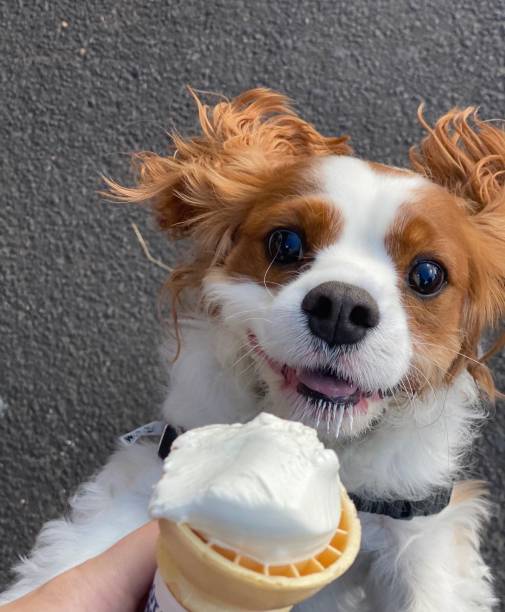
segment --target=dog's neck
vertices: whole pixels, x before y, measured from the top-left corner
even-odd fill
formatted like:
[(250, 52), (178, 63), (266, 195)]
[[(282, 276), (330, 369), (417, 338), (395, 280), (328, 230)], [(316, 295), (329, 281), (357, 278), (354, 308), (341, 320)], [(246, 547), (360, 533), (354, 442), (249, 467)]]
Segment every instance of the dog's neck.
[(466, 371), (456, 379), (450, 387), (433, 392), (421, 399), (414, 399), (402, 404), (390, 403), (377, 427), (361, 439), (344, 444), (338, 451), (342, 467), (342, 478), (352, 491), (374, 498), (393, 499), (397, 498), (418, 499), (426, 497), (434, 487), (450, 486), (464, 466), (465, 452), (470, 446), (482, 415), (475, 383)]
[[(470, 445), (482, 414), (475, 383), (468, 373), (463, 372), (449, 387), (435, 390), (422, 398), (397, 403), (392, 398), (381, 419), (374, 428), (360, 438), (343, 440), (324, 439), (326, 444), (336, 449), (340, 458), (342, 479), (348, 490), (373, 498), (389, 499), (402, 498), (413, 499), (425, 497), (435, 487), (449, 485), (461, 470), (465, 452)], [(278, 413), (268, 396), (261, 394), (254, 364), (240, 342), (229, 332), (207, 319), (191, 319), (182, 326), (182, 350), (171, 371), (170, 391), (164, 404), (164, 418), (187, 429), (213, 423), (223, 423), (249, 420), (262, 410)]]

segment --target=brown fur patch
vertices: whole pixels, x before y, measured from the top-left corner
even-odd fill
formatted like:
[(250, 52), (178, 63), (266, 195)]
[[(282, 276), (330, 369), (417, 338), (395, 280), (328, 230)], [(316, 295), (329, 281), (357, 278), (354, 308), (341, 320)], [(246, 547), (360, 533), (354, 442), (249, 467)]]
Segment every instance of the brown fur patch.
[[(428, 385), (437, 386), (445, 382), (458, 358), (465, 341), (463, 322), (465, 304), (471, 281), (469, 256), (471, 247), (467, 230), (466, 214), (457, 197), (436, 186), (429, 186), (420, 191), (415, 201), (403, 206), (386, 238), (386, 246), (396, 265), (401, 282), (404, 303), (409, 319), (415, 355), (414, 369), (410, 382), (418, 389)], [(408, 287), (407, 277), (414, 259), (434, 259), (446, 269), (448, 277), (447, 285), (438, 295), (431, 297), (421, 297)], [(468, 356), (476, 360), (474, 353)]]
[[(410, 156), (413, 168), (444, 188), (458, 198), (457, 205), (459, 210), (465, 213), (457, 224), (446, 223), (443, 227), (449, 240), (463, 228), (467, 249), (466, 258), (469, 274), (465, 298), (461, 306), (461, 345), (460, 352), (449, 370), (449, 375), (454, 374), (466, 366), (481, 386), (492, 398), (496, 394), (489, 370), (477, 359), (478, 343), (485, 328), (496, 324), (505, 313), (505, 132), (498, 124), (479, 120), (475, 108), (459, 109), (455, 108), (438, 120), (433, 127), (427, 124), (421, 106), (417, 115), (427, 134), (419, 146), (411, 148)], [(448, 338), (449, 334), (441, 335), (440, 345)]]
[[(244, 276), (262, 283), (273, 285), (283, 284), (293, 278), (303, 266), (309, 263), (318, 251), (336, 241), (341, 230), (342, 220), (336, 208), (318, 197), (308, 195), (279, 200), (266, 198), (255, 206), (239, 230), (236, 242), (225, 262), (225, 269), (230, 275), (238, 277)], [(277, 265), (271, 261), (266, 248), (267, 235), (276, 228), (286, 228), (297, 230), (304, 239), (304, 256), (301, 261), (290, 265)]]
[(203, 104), (194, 93), (202, 135), (192, 138), (172, 137), (176, 153), (172, 156), (162, 156), (147, 152), (138, 154), (135, 158), (138, 179), (135, 187), (125, 187), (106, 179), (110, 198), (128, 202), (151, 202), (159, 225), (174, 237), (189, 237), (193, 239), (196, 249), (194, 260), (176, 270), (170, 282), (173, 293), (176, 297), (185, 287), (198, 285), (209, 266), (223, 263), (231, 249), (240, 226), (266, 193), (269, 199), (279, 201), (288, 196), (298, 193), (300, 177), (305, 176), (303, 171), (314, 158), (326, 155), (351, 153), (346, 137), (326, 137), (296, 114), (285, 97), (268, 89), (260, 88), (246, 92), (231, 101), (223, 101), (211, 108)]
[[(449, 508), (453, 508), (459, 505), (467, 505), (467, 509), (476, 504), (476, 509), (473, 514), (474, 521), (474, 528), (481, 526), (484, 521), (488, 520), (489, 516), (489, 488), (486, 482), (477, 480), (457, 481), (453, 488), (449, 504)], [(476, 532), (472, 530), (468, 522), (466, 525), (456, 522), (454, 525), (454, 538), (455, 544), (459, 547), (471, 547), (470, 551), (474, 548), (475, 542)], [(462, 551), (460, 562), (461, 572), (466, 576), (470, 575), (468, 560), (468, 554), (463, 554), (467, 551)], [(476, 512), (480, 522), (475, 522)]]
[[(494, 277), (494, 257), (505, 256), (504, 245), (498, 241), (495, 253), (490, 252), (489, 235), (483, 233), (465, 208), (465, 203), (445, 190), (432, 186), (420, 193), (418, 199), (404, 207), (386, 238), (387, 247), (396, 264), (403, 288), (403, 300), (408, 314), (415, 350), (414, 369), (410, 383), (417, 388), (436, 387), (449, 381), (464, 368), (468, 369), (491, 398), (494, 394), (494, 387), (488, 369), (478, 357), (478, 346), (483, 330), (495, 321), (495, 308), (504, 298), (503, 286), (496, 287), (495, 283), (504, 281)], [(413, 259), (419, 257), (432, 259), (442, 264), (448, 272), (447, 286), (435, 297), (420, 297), (408, 288), (406, 280)]]
[(418, 109), (418, 119), (428, 133), (419, 146), (411, 148), (410, 159), (414, 169), (450, 191), (465, 198), (475, 212), (481, 210), (502, 194), (505, 187), (505, 131), (496, 124), (480, 120), (474, 107), (463, 109), (455, 108), (439, 119), (432, 128), (423, 116), (423, 105)]
[(450, 500), (450, 505), (455, 505), (478, 499), (487, 497), (489, 494), (489, 487), (486, 482), (478, 480), (468, 480), (466, 481), (460, 481), (456, 482), (453, 488)]
[(414, 174), (412, 171), (406, 168), (402, 168), (391, 166), (377, 162), (371, 161), (367, 161), (368, 165), (376, 172), (392, 176), (406, 176)]

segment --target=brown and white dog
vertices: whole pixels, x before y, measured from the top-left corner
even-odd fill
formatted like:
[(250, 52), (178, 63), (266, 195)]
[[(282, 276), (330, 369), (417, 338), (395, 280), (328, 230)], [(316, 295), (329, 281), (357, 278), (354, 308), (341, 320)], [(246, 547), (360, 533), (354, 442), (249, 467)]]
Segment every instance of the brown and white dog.
[[(418, 114), (427, 135), (411, 152), (412, 170), (356, 159), (344, 138), (325, 137), (292, 110), (283, 95), (259, 88), (209, 108), (196, 99), (202, 134), (194, 138), (174, 137), (175, 154), (167, 157), (149, 153), (137, 155), (138, 184), (130, 189), (108, 182), (113, 196), (123, 201), (151, 203), (158, 224), (172, 236), (192, 239), (193, 257), (173, 273), (169, 283), (178, 313), (179, 353), (171, 372), (171, 387), (162, 412), (167, 421), (188, 428), (219, 422), (245, 421), (264, 410), (314, 426), (325, 444), (338, 451), (343, 483), (370, 512), (362, 512), (363, 546), (357, 562), (344, 578), (301, 606), (301, 610), (444, 612), (491, 611), (494, 602), (489, 571), (480, 557), (478, 530), (487, 510), (477, 485), (454, 483), (461, 477), (465, 455), (485, 414), (479, 399), (482, 390), (492, 399), (495, 387), (479, 352), (479, 339), (505, 312), (505, 132), (495, 125), (479, 120), (474, 109), (452, 110), (432, 127)], [(18, 566), (19, 579), (1, 601), (8, 601), (105, 548), (144, 521), (151, 487), (161, 470), (153, 445), (143, 444), (118, 451), (95, 480), (84, 487), (73, 503), (74, 513), (69, 521), (55, 521), (46, 525), (30, 558)], [(425, 507), (455, 486), (448, 506), (397, 518), (376, 508)]]

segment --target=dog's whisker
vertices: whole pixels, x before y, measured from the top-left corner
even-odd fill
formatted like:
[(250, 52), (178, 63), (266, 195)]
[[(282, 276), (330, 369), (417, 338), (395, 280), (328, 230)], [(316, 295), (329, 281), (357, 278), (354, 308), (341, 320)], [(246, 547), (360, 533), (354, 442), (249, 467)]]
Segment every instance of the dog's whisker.
[[(267, 286), (267, 279), (266, 281), (267, 276), (275, 261), (276, 256), (274, 256), (271, 261), (269, 265), (265, 271), (263, 278), (263, 284), (265, 289), (270, 296), (273, 299), (273, 295)], [(276, 255), (277, 255), (279, 251), (278, 251)]]
[(252, 313), (257, 313), (262, 308), (257, 307), (256, 308), (252, 308), (239, 311), (230, 314), (225, 317), (222, 318), (223, 321), (228, 321), (235, 318), (238, 318), (245, 314)]
[[(436, 348), (444, 351), (448, 351), (454, 354), (462, 357), (477, 365), (485, 365), (483, 362), (470, 356), (466, 354), (451, 348), (447, 346), (442, 346), (438, 344), (419, 340), (418, 339), (414, 342), (418, 346), (423, 346), (427, 347)], [(432, 364), (436, 365), (433, 361)]]
[(338, 439), (340, 432), (344, 415), (344, 410), (346, 409), (342, 406), (338, 405), (336, 409), (337, 413), (336, 418), (336, 423), (335, 438)]

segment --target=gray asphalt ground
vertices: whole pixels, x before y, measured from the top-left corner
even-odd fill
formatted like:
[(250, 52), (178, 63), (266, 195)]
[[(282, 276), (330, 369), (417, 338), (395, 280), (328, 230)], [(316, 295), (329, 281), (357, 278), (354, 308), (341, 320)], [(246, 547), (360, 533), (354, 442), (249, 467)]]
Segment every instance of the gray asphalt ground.
[[(231, 95), (256, 85), (270, 86), (290, 94), (303, 114), (326, 133), (350, 132), (358, 154), (384, 162), (404, 165), (408, 148), (421, 134), (414, 115), (422, 98), (432, 119), (456, 104), (481, 104), (483, 117), (493, 118), (505, 116), (505, 9), (502, 0), (451, 2), (426, 1), (202, 0), (41, 1), (0, 0), (0, 296), (0, 588), (8, 584), (10, 564), (29, 550), (42, 523), (61, 514), (76, 486), (102, 465), (113, 448), (116, 436), (156, 416), (166, 386), (158, 352), (161, 332), (154, 303), (165, 273), (145, 260), (131, 229), (131, 221), (138, 222), (153, 251), (169, 264), (177, 256), (174, 249), (153, 232), (145, 212), (105, 203), (96, 194), (102, 172), (126, 180), (130, 151), (147, 148), (162, 151), (166, 144), (165, 131), (176, 126), (182, 133), (195, 129), (195, 114), (186, 84)], [(499, 402), (476, 450), (474, 471), (490, 482), (496, 511), (486, 537), (486, 556), (494, 567), (498, 591), (505, 595), (504, 528), (505, 405)], [(493, 361), (498, 384), (505, 390), (505, 358)]]

